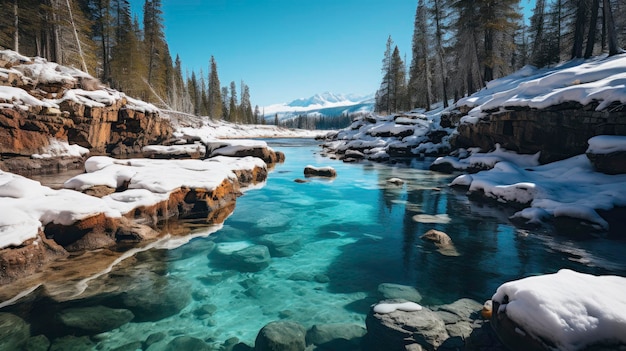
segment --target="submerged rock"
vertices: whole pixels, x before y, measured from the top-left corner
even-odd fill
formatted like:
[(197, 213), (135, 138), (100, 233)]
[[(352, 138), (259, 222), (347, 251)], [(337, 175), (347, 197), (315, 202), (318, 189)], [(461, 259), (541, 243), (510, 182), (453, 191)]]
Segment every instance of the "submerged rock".
[(306, 345), (316, 345), (318, 349), (332, 351), (337, 351), (360, 350), (359, 346), (362, 338), (367, 332), (365, 328), (359, 325), (353, 324), (316, 324), (307, 331), (306, 336)]
[(91, 341), (89, 337), (85, 336), (79, 337), (73, 336), (68, 336), (62, 337), (53, 340), (51, 345), (49, 351), (77, 351), (92, 350), (96, 345)]
[(236, 266), (236, 269), (246, 272), (256, 272), (264, 269), (268, 267), (271, 261), (270, 251), (267, 246), (259, 245), (254, 245), (234, 252), (230, 257), (232, 261)]
[(419, 237), (423, 240), (431, 242), (435, 245), (440, 253), (445, 256), (460, 256), (453, 243), (450, 237), (446, 233), (437, 230), (431, 229), (421, 236)]
[(276, 257), (286, 257), (291, 256), (301, 249), (301, 240), (298, 236), (290, 234), (268, 234), (259, 238), (260, 243), (267, 246), (270, 252), (271, 256)]
[(9, 313), (0, 312), (0, 350), (19, 350), (23, 344), (30, 336), (30, 326), (21, 318), (13, 314)]
[(310, 165), (305, 167), (304, 172), (305, 177), (322, 177), (333, 178), (337, 176), (337, 173), (335, 169), (331, 167), (318, 167), (310, 166)]
[(155, 274), (146, 274), (136, 278), (134, 285), (121, 295), (122, 305), (133, 312), (138, 321), (155, 321), (177, 314), (191, 302), (191, 287), (190, 283), (182, 279), (171, 276), (167, 277), (158, 276)]
[(301, 325), (295, 322), (287, 321), (275, 321), (264, 326), (259, 332), (255, 341), (255, 351), (304, 351), (306, 347), (305, 334), (306, 336), (306, 329)]
[(206, 351), (212, 351), (213, 349), (207, 344), (202, 340), (194, 337), (186, 336), (179, 336), (174, 339), (167, 344), (163, 351), (178, 351), (183, 350)]
[(134, 314), (130, 311), (125, 309), (114, 309), (103, 306), (93, 306), (95, 307), (72, 308), (61, 311), (57, 314), (58, 319), (65, 327), (82, 332), (96, 334), (111, 330), (129, 322), (134, 318)]

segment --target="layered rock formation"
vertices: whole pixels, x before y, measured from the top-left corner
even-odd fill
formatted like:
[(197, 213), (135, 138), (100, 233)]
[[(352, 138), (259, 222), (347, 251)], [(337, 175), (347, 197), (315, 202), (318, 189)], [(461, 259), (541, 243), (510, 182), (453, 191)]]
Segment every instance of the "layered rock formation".
[[(164, 141), (170, 137), (173, 131), (168, 120), (160, 117), (158, 109), (151, 105), (131, 98), (120, 92), (105, 87), (94, 78), (78, 70), (58, 65), (40, 58), (32, 59), (20, 56), (13, 52), (6, 50), (0, 52), (0, 155), (2, 159), (0, 166), (5, 170), (27, 174), (55, 171), (55, 165), (45, 165), (51, 161), (12, 162), (8, 161), (17, 157), (29, 160), (33, 154), (43, 154), (48, 151), (52, 140), (59, 140), (86, 148), (93, 154), (108, 153), (118, 155), (140, 152), (143, 146)], [(29, 163), (43, 163), (44, 166), (29, 165)], [(61, 169), (69, 167), (65, 164), (56, 167)]]
[(596, 104), (583, 106), (578, 103), (566, 103), (541, 109), (520, 108), (494, 112), (474, 123), (460, 123), (457, 129), (458, 133), (451, 141), (452, 147), (457, 148), (479, 147), (484, 150), (492, 150), (498, 144), (507, 149), (526, 154), (533, 154), (541, 151), (540, 163), (548, 163), (585, 153), (587, 142), (590, 138), (599, 135), (626, 135), (626, 109), (608, 109), (600, 111), (595, 111)]

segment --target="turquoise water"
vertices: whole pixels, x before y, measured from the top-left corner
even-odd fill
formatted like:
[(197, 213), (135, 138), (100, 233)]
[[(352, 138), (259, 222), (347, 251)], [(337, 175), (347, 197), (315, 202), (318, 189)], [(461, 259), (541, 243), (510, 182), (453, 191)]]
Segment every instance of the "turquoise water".
[[(377, 288), (380, 283), (395, 283), (413, 286), (421, 292), (425, 306), (449, 303), (466, 296), (481, 302), (488, 300), (502, 282), (535, 274), (554, 272), (564, 267), (590, 273), (626, 275), (625, 242), (604, 240), (576, 241), (550, 233), (548, 229), (534, 231), (515, 228), (507, 219), (511, 211), (470, 202), (464, 194), (446, 186), (454, 177), (427, 171), (432, 159), (415, 160), (408, 164), (389, 165), (373, 164), (348, 164), (322, 157), (317, 143), (307, 140), (270, 140), (270, 146), (286, 154), (286, 162), (274, 168), (263, 188), (248, 191), (238, 199), (236, 210), (217, 233), (195, 239), (177, 249), (147, 251), (137, 255), (131, 269), (137, 277), (158, 276), (180, 286), (192, 296), (189, 304), (179, 313), (163, 319), (128, 323), (114, 330), (94, 337), (98, 349), (107, 350), (136, 341), (144, 341), (149, 334), (164, 332), (167, 340), (182, 334), (200, 338), (217, 346), (234, 337), (252, 346), (258, 330), (269, 322), (280, 319), (296, 320), (308, 328), (315, 324), (336, 323), (354, 323), (362, 325), (370, 305), (378, 301)], [(251, 267), (232, 260), (231, 252), (259, 244), (269, 246), (272, 257), (268, 267)], [(418, 237), (430, 229), (445, 231), (452, 239), (459, 256), (446, 256)], [(303, 178), (303, 168), (309, 165), (334, 167), (339, 175), (335, 180), (313, 179), (306, 183), (293, 182), (297, 178)], [(118, 276), (129, 276), (120, 270), (100, 279), (113, 280)], [(389, 185), (386, 180), (393, 177), (404, 179), (403, 185)], [(47, 333), (44, 326), (38, 332)]]

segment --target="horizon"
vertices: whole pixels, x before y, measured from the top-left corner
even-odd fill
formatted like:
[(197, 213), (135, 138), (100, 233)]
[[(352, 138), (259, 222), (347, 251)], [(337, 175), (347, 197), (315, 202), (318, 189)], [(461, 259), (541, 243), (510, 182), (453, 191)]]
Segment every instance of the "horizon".
[[(381, 71), (386, 42), (389, 34), (402, 54), (405, 64), (409, 66), (414, 17), (418, 1), (411, 0), (395, 0), (389, 3), (378, 0), (321, 0), (313, 3), (288, 0), (237, 1), (163, 0), (162, 5), (165, 38), (173, 61), (178, 54), (182, 63), (184, 77), (193, 71), (208, 76), (210, 56), (214, 56), (217, 63), (220, 86), (228, 86), (232, 80), (236, 83), (239, 95), (242, 81), (250, 88), (252, 106), (264, 107), (304, 99), (326, 92), (347, 95), (369, 95), (376, 92), (382, 79)], [(130, 0), (132, 16), (142, 17), (144, 0)], [(519, 1), (521, 6), (532, 1)]]

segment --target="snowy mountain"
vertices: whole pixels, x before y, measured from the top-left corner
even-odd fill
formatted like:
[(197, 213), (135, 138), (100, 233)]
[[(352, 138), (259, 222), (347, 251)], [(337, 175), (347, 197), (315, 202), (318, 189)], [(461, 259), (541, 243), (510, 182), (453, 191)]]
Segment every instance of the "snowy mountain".
[(283, 121), (303, 115), (309, 117), (328, 117), (339, 116), (347, 114), (364, 113), (372, 112), (374, 108), (374, 94), (364, 96), (360, 96), (353, 94), (336, 94), (327, 92), (307, 98), (301, 98), (287, 103), (270, 105), (263, 108), (265, 119), (273, 119), (277, 113), (280, 121)]

